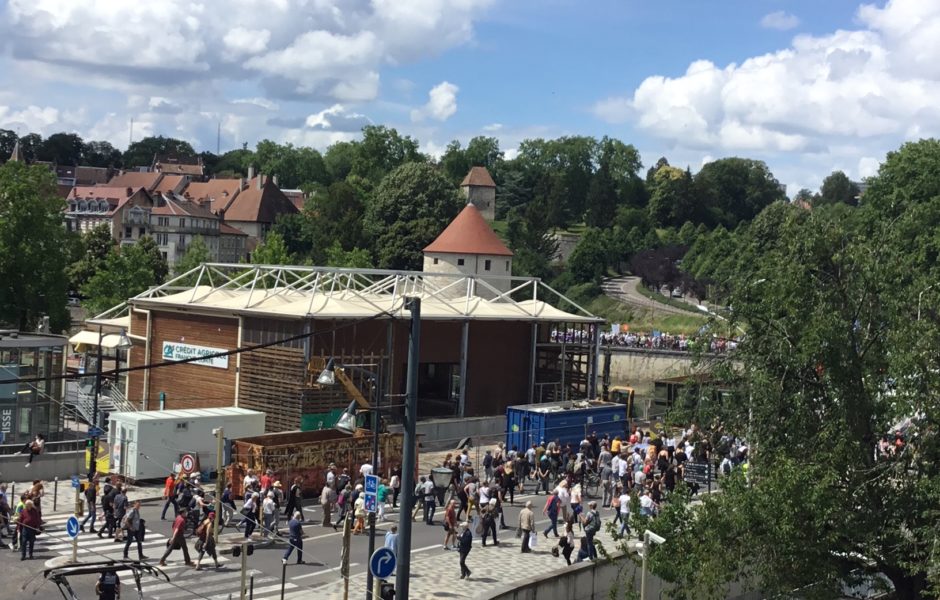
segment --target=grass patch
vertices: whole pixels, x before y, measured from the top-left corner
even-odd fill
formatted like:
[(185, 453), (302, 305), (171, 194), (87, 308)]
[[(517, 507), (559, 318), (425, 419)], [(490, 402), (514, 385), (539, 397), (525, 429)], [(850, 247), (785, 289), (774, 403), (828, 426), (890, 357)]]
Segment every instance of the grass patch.
[(646, 286), (641, 283), (636, 288), (640, 294), (654, 301), (664, 304), (698, 315), (702, 315), (703, 313), (694, 307), (685, 302), (669, 297), (654, 291), (649, 290)]
[(646, 309), (641, 309), (627, 305), (605, 295), (601, 295), (594, 298), (582, 305), (591, 313), (604, 319), (609, 323), (628, 324), (631, 331), (646, 332), (656, 330), (670, 333), (691, 335), (699, 332), (702, 327), (708, 324), (709, 320), (706, 316), (692, 314), (684, 315), (667, 314)]

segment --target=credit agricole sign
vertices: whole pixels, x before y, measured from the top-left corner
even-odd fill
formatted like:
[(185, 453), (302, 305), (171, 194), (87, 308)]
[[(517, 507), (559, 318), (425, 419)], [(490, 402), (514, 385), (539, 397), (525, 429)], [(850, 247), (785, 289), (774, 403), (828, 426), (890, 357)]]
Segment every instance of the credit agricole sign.
[[(163, 346), (162, 355), (164, 360), (174, 361), (190, 359), (208, 356), (229, 351), (227, 349), (206, 347), (174, 342), (168, 342), (164, 341)], [(190, 364), (200, 365), (224, 369), (228, 369), (228, 356), (218, 356), (194, 361)]]

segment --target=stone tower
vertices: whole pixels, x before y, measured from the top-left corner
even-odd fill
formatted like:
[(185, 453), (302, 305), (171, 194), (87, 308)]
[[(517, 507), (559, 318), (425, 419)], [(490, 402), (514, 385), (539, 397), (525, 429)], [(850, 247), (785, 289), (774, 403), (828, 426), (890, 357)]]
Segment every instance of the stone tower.
[(496, 186), (487, 169), (482, 166), (474, 166), (461, 183), (460, 188), (465, 198), (479, 210), (485, 220), (492, 222), (495, 218)]
[[(423, 272), (430, 273), (464, 274), (477, 277), (501, 292), (509, 291), (510, 287), (510, 280), (497, 278), (511, 275), (513, 254), (496, 234), (473, 203), (469, 203), (436, 239), (424, 249)], [(475, 290), (475, 295), (486, 298), (492, 298), (498, 295), (486, 286), (480, 285)], [(435, 283), (445, 286), (453, 280), (440, 277)], [(455, 289), (453, 295), (465, 294), (465, 289)]]

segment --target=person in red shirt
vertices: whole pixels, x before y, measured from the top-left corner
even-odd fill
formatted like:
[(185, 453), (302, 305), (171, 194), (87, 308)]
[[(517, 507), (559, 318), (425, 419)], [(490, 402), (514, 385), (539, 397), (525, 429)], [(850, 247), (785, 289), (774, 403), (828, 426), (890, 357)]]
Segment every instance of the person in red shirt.
[(179, 508), (176, 497), (175, 487), (176, 487), (176, 477), (171, 473), (165, 481), (163, 496), (165, 500), (161, 516), (161, 520), (165, 520), (167, 511), (168, 508), (172, 505), (174, 509), (174, 515), (178, 514)]
[(195, 566), (190, 557), (188, 550), (187, 542), (185, 538), (185, 531), (186, 517), (188, 509), (182, 506), (174, 522), (171, 535), (165, 552), (159, 562), (159, 566), (166, 566), (166, 559), (173, 550), (178, 549), (182, 549), (186, 566)]
[(273, 484), (274, 480), (274, 474), (271, 469), (267, 469), (260, 479), (260, 484), (262, 493), (265, 494), (270, 490)]

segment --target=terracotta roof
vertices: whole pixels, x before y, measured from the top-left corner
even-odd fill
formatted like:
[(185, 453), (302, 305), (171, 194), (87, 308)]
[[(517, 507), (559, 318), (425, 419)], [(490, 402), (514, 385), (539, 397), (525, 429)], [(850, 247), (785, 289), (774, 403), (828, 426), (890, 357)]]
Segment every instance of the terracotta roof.
[(288, 190), (281, 190), (285, 195), (294, 205), (299, 211), (303, 210), (306, 200), (306, 196), (302, 190), (296, 189), (292, 189)]
[[(270, 177), (266, 178), (262, 189), (258, 189), (258, 181), (257, 177), (250, 181), (248, 187), (242, 191), (224, 207), (224, 218), (228, 221), (275, 223), (278, 216), (282, 214), (291, 214), (299, 212), (292, 202), (287, 198), (273, 182)], [(216, 208), (216, 213), (220, 209)]]
[(513, 254), (499, 238), (474, 205), (468, 204), (461, 212), (430, 245), (423, 249), (425, 253), (472, 254), (483, 255), (512, 256)]
[(184, 176), (180, 175), (164, 175), (156, 187), (153, 191), (160, 193), (173, 193), (182, 182), (183, 184)]
[(163, 204), (152, 209), (151, 214), (165, 216), (166, 215), (175, 216), (182, 215), (200, 218), (215, 219), (217, 216), (206, 208), (195, 202), (179, 198), (175, 198), (165, 194), (162, 198)]
[(248, 236), (248, 234), (223, 222), (219, 225), (219, 233), (222, 235), (229, 235)]
[(135, 193), (135, 188), (114, 186), (75, 186), (71, 191), (68, 198), (83, 199), (99, 198), (120, 200), (128, 198)]
[(461, 183), (461, 187), (465, 186), (488, 187), (496, 188), (496, 185), (486, 168), (482, 166), (474, 166)]
[(137, 188), (141, 187), (145, 188), (149, 191), (153, 190), (163, 175), (159, 173), (140, 172), (130, 171), (117, 175), (110, 180), (107, 185), (109, 187), (128, 187)]
[(158, 164), (156, 168), (162, 173), (167, 174), (175, 174), (201, 176), (204, 175), (204, 167), (201, 165), (193, 165), (171, 164), (161, 163), (163, 164)]
[(228, 204), (230, 200), (240, 192), (242, 185), (242, 179), (213, 179), (206, 182), (191, 182), (181, 193), (190, 199), (200, 203), (205, 203), (209, 204), (209, 208), (215, 212), (224, 207)]

